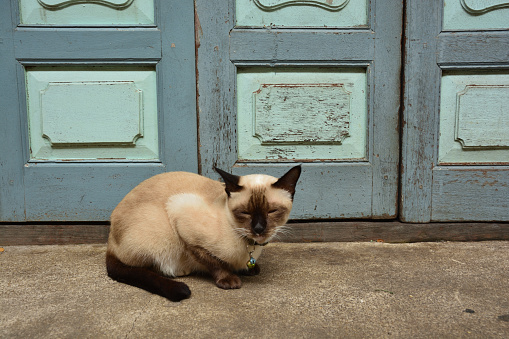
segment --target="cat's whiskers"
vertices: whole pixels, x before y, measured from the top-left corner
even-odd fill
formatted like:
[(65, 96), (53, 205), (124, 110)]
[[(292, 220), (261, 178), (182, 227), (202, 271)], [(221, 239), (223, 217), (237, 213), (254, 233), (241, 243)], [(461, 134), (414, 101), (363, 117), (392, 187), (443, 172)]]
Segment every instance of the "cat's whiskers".
[(292, 228), (286, 225), (282, 225), (275, 228), (274, 234), (271, 237), (271, 239), (276, 239), (274, 240), (282, 241), (282, 237), (285, 236), (291, 235), (293, 231)]
[(239, 227), (241, 228), (234, 228), (234, 231), (240, 240), (241, 239), (247, 237), (248, 233), (248, 232), (245, 228)]

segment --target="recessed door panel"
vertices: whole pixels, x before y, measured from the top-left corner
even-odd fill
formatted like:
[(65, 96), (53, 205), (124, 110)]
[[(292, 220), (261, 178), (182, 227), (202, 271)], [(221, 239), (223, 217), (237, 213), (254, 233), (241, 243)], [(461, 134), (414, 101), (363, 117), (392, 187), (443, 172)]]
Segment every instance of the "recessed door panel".
[(158, 144), (157, 101), (156, 74), (155, 69), (150, 67), (63, 67), (30, 67), (26, 68), (27, 106), (31, 161), (50, 160), (102, 160), (107, 159), (130, 160), (159, 160)]
[(368, 27), (368, 5), (369, 1), (362, 0), (272, 0), (235, 0), (236, 16), (236, 26), (250, 26), (267, 27), (271, 26), (290, 27)]
[(474, 30), (497, 29), (503, 29), (507, 28), (507, 23), (509, 19), (509, 1), (505, 0), (444, 0), (443, 25), (444, 30)]
[(367, 89), (365, 69), (289, 68), (249, 68), (239, 69), (237, 75), (238, 118), (238, 161), (306, 161), (318, 159), (326, 160), (367, 161)]
[(441, 83), (441, 97), (439, 147), (439, 164), (501, 164), (509, 162), (509, 115), (507, 111), (509, 104), (509, 72), (498, 71), (494, 72), (469, 73), (459, 72), (444, 72)]
[(155, 21), (154, 0), (90, 0), (86, 1), (80, 0), (20, 0), (20, 20), (21, 24), (30, 25), (85, 25), (89, 26), (98, 25), (125, 25), (129, 24), (142, 25), (154, 25)]

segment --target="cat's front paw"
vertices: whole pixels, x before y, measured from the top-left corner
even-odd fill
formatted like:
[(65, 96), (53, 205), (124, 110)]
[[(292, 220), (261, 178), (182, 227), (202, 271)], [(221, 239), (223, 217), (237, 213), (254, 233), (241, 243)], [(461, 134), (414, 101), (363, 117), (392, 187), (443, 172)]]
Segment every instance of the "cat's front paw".
[(237, 275), (231, 274), (227, 276), (216, 280), (216, 284), (219, 288), (226, 289), (236, 289), (240, 288), (242, 284), (241, 280)]

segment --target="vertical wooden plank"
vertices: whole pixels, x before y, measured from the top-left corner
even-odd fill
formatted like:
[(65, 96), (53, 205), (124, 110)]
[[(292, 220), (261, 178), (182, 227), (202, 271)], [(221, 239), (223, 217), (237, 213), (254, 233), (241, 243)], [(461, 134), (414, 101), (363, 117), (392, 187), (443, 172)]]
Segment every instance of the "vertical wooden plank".
[(196, 0), (196, 15), (195, 19), (197, 35), (196, 40), (197, 50), (198, 90), (197, 95), (200, 137), (199, 141), (200, 165), (202, 174), (207, 176), (218, 177), (213, 170), (214, 165), (226, 170), (231, 168), (236, 161), (237, 149), (236, 129), (237, 121), (234, 113), (235, 83), (235, 67), (229, 60), (229, 33), (234, 24), (233, 20), (234, 8), (233, 1), (215, 0)]
[(399, 120), (401, 51), (402, 29), (401, 19), (403, 14), (403, 1), (396, 1), (392, 0), (382, 1), (378, 0), (372, 9), (373, 19), (373, 26), (375, 34), (375, 52), (372, 73), (374, 86), (372, 102), (372, 127), (373, 139), (372, 151), (373, 181), (372, 215), (376, 218), (396, 218), (397, 210), (398, 178), (399, 150)]
[(196, 90), (196, 76), (194, 32), (194, 5), (193, 1), (174, 1), (158, 0), (156, 9), (158, 17), (157, 24), (162, 33), (162, 58), (157, 67), (158, 79), (158, 95), (161, 114), (159, 123), (160, 127), (161, 158), (166, 167), (166, 171), (183, 171), (198, 172)]
[(403, 92), (403, 111), (402, 132), (400, 218), (406, 222), (429, 222), (431, 217), (432, 170), (434, 159), (434, 149), (436, 141), (436, 126), (438, 98), (438, 89), (441, 73), (436, 60), (436, 38), (440, 31), (442, 12), (442, 1), (434, 1), (406, 0), (405, 41)]
[(0, 13), (0, 77), (4, 85), (0, 91), (0, 100), (2, 104), (0, 130), (0, 143), (1, 147), (0, 158), (0, 221), (25, 221), (25, 210), (23, 180), (23, 155), (21, 137), (21, 119), (18, 95), (18, 69), (14, 54), (13, 32), (17, 22), (16, 11), (10, 6), (15, 3), (11, 1), (3, 1)]

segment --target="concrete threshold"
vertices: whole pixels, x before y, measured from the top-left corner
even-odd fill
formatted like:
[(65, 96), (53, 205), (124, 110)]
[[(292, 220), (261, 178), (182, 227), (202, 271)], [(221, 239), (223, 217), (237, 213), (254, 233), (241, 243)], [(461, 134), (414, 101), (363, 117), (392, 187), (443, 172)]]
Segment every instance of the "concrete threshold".
[(243, 277), (242, 289), (225, 291), (216, 287), (208, 277), (194, 276), (179, 278), (190, 286), (192, 293), (191, 299), (176, 303), (133, 287), (114, 282), (106, 276), (104, 261), (105, 245), (26, 246), (5, 246), (0, 249), (0, 338), (141, 338), (337, 338), (509, 338), (509, 241), (391, 244), (377, 241), (358, 243), (280, 243), (267, 245), (260, 259), (261, 275), (253, 277)]

